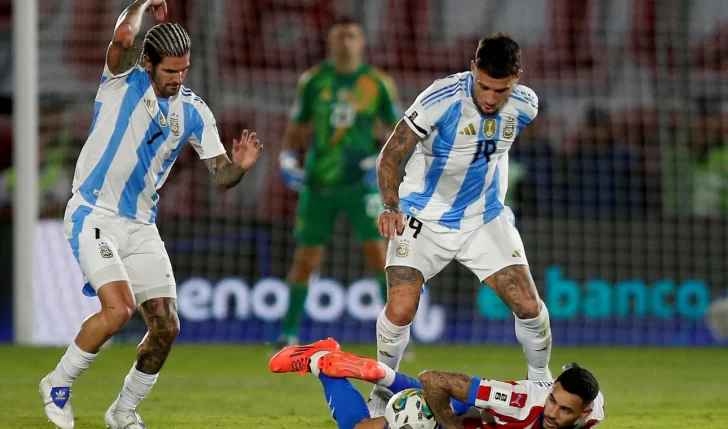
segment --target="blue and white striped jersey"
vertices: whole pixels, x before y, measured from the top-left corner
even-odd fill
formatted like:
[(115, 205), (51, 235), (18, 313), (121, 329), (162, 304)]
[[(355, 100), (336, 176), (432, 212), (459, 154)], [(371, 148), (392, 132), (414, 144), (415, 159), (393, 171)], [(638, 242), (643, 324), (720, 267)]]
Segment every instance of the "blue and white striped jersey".
[(406, 175), (399, 189), (400, 203), (404, 212), (426, 222), (434, 230), (457, 229), (465, 231), (477, 228), (493, 219), (503, 210), (508, 181), (508, 152), (519, 132), (537, 116), (538, 98), (531, 89), (517, 84), (502, 109), (494, 115), (482, 115), (472, 100), (473, 75), (469, 71), (452, 75), (436, 81), (417, 97), (405, 114), (404, 120), (416, 134), (422, 138), (406, 166)]
[(142, 67), (135, 67), (118, 75), (113, 75), (106, 66), (95, 100), (94, 116), (89, 135), (77, 161), (73, 184), (73, 203), (91, 205), (143, 223), (154, 223), (157, 212), (158, 191), (164, 183), (174, 162), (187, 141), (191, 143), (201, 159), (213, 158), (226, 152), (218, 133), (213, 115), (205, 103), (191, 91), (183, 86), (178, 94), (169, 98), (156, 98), (148, 73)]

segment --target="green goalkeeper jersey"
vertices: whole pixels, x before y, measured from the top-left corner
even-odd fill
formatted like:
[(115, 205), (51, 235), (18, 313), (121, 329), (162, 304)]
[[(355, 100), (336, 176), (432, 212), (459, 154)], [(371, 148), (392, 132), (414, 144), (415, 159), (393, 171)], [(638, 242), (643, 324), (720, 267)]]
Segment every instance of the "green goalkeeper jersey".
[(311, 124), (314, 132), (307, 152), (305, 166), (307, 187), (315, 188), (328, 187), (361, 181), (365, 172), (360, 167), (360, 161), (380, 151), (376, 130), (378, 119), (386, 126), (392, 126), (399, 120), (396, 91), (390, 77), (376, 68), (363, 64), (353, 73), (344, 75), (337, 72), (332, 63), (326, 61), (305, 72), (299, 80), (298, 92), (292, 114), (293, 121), (299, 124)]

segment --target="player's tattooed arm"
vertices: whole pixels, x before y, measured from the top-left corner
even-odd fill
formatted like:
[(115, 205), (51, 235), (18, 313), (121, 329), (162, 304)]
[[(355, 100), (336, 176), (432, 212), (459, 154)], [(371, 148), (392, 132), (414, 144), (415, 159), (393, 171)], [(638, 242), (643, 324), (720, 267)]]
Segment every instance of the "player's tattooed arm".
[(237, 185), (242, 179), (245, 173), (245, 171), (229, 160), (227, 154), (222, 154), (217, 157), (205, 160), (205, 164), (210, 172), (217, 185), (218, 185), (226, 189), (229, 189)]
[(396, 126), (392, 134), (384, 146), (377, 160), (377, 180), (382, 200), (385, 210), (399, 211), (399, 198), (398, 191), (400, 183), (400, 165), (414, 149), (417, 144), (421, 139), (407, 124), (404, 120), (400, 120)]
[(147, 9), (160, 7), (155, 12), (158, 18), (163, 18), (166, 11), (166, 5), (164, 1), (160, 0), (136, 0), (124, 10), (118, 18), (112, 41), (107, 52), (106, 62), (111, 73), (115, 74), (119, 74), (133, 67), (137, 60), (136, 49), (133, 41), (140, 31), (142, 16)]
[(419, 381), (421, 382), (427, 403), (434, 414), (436, 419), (443, 429), (463, 429), (464, 427), (460, 419), (455, 413), (451, 405), (450, 399), (453, 398), (459, 401), (467, 403), (470, 387), (473, 380), (471, 376), (459, 373), (436, 371), (425, 371), (419, 374)]

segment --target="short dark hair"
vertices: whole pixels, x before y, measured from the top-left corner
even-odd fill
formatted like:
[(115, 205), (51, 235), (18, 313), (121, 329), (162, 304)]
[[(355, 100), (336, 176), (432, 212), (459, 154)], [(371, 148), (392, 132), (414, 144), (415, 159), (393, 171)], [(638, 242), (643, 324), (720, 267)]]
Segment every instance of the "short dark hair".
[(592, 373), (585, 369), (577, 366), (566, 370), (558, 376), (555, 382), (560, 384), (565, 391), (580, 397), (585, 405), (590, 405), (598, 395), (599, 391), (599, 385)]
[(362, 24), (359, 20), (347, 15), (343, 15), (345, 16), (340, 16), (334, 19), (329, 28), (329, 30), (333, 29), (335, 26), (342, 25), (356, 25), (364, 29)]
[(499, 32), (481, 39), (475, 54), (475, 62), (477, 69), (484, 71), (490, 77), (496, 79), (500, 79), (516, 75), (521, 69), (521, 51), (519, 45), (511, 37)]
[(143, 43), (143, 55), (148, 57), (153, 67), (157, 65), (162, 61), (164, 57), (182, 57), (190, 52), (191, 42), (189, 35), (181, 25), (174, 23), (165, 22), (152, 27), (146, 34)]

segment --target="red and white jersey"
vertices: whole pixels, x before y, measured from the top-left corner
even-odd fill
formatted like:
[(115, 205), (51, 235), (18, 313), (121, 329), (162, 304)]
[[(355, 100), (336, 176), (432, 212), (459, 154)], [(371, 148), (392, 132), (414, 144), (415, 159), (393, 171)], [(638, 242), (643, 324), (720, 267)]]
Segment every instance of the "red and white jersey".
[[(554, 382), (538, 381), (500, 381), (474, 378), (474, 382), (480, 381), (480, 383), (471, 387), (469, 402), (482, 411), (480, 420), (477, 412), (466, 414), (464, 420), (466, 428), (473, 429), (477, 428), (488, 429), (542, 429), (542, 415), (546, 401), (552, 389)], [(592, 412), (583, 419), (576, 422), (572, 429), (590, 429), (596, 427), (604, 418), (604, 397), (600, 391), (592, 406)]]

